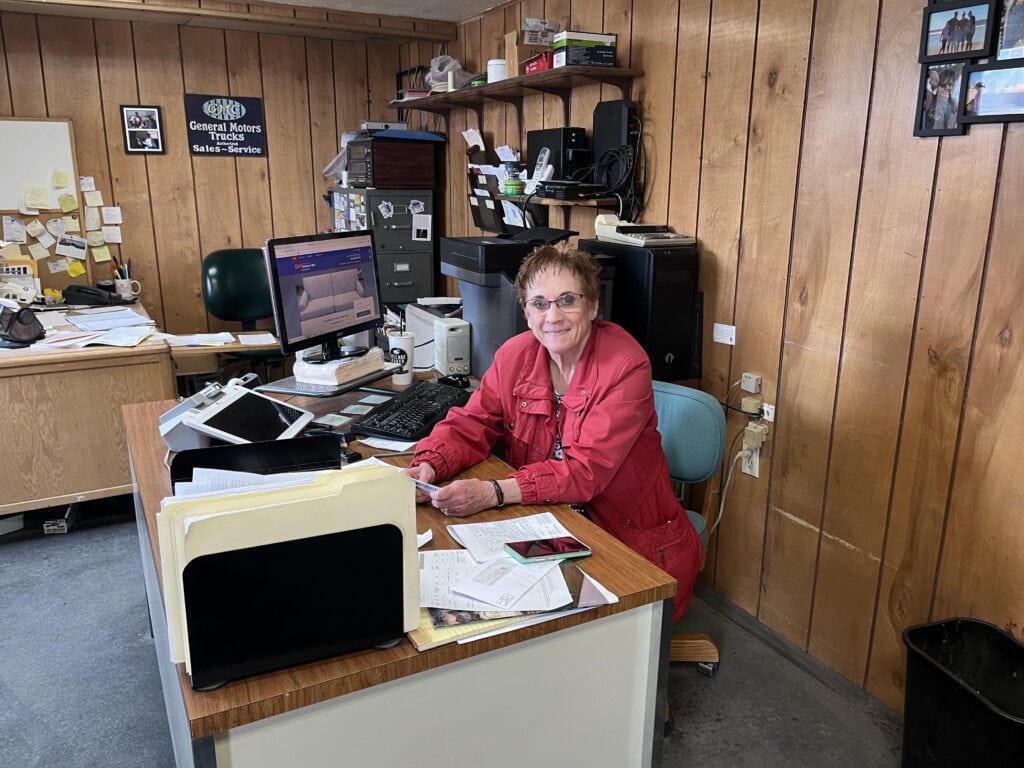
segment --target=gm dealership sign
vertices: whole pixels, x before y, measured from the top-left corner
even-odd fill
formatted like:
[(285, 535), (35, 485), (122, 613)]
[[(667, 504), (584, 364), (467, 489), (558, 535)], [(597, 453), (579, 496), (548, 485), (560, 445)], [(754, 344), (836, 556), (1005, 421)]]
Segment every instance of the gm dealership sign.
[(266, 134), (262, 98), (234, 97), (185, 94), (185, 109), (190, 150), (193, 155), (243, 156), (266, 156)]

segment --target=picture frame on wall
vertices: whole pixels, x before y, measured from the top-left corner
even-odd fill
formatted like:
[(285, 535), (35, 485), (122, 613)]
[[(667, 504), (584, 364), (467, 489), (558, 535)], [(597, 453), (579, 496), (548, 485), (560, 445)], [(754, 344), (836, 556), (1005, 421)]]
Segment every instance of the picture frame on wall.
[(1024, 0), (1004, 0), (1004, 10), (1002, 15), (999, 38), (996, 54), (998, 60), (1020, 59), (1024, 57)]
[(1024, 120), (1024, 59), (1020, 59), (988, 64), (965, 66), (963, 78), (963, 102), (958, 118), (961, 123), (981, 123), (1019, 121)]
[(984, 2), (957, 0), (949, 0), (928, 5), (924, 8), (920, 58), (920, 63), (931, 63), (943, 61), (964, 60), (984, 57), (990, 54), (996, 26), (996, 0)]
[(163, 133), (162, 118), (160, 107), (156, 106), (140, 106), (120, 105), (125, 153), (130, 154), (165, 154), (165, 145)]
[(963, 61), (923, 65), (919, 88), (914, 135), (923, 137), (953, 135), (964, 135), (966, 128), (959, 119), (963, 97), (963, 72), (965, 64)]

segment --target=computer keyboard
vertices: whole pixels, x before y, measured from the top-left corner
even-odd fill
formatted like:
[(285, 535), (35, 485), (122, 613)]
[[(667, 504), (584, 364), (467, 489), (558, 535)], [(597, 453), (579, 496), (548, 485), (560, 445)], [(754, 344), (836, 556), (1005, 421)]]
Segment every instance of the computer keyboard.
[(428, 435), (434, 425), (443, 419), (451, 407), (464, 405), (469, 399), (469, 391), (435, 382), (421, 381), (411, 388), (399, 394), (362, 418), (352, 426), (353, 431), (359, 434), (411, 441), (418, 440)]

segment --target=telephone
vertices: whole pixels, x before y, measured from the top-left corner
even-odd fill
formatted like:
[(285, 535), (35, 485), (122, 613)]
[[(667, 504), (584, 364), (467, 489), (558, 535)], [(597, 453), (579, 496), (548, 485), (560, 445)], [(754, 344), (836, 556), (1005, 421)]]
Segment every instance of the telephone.
[(696, 244), (693, 236), (677, 234), (667, 225), (635, 224), (621, 220), (615, 214), (601, 214), (595, 218), (595, 234), (598, 241), (610, 242), (640, 247), (675, 246)]
[(550, 155), (550, 148), (544, 147), (539, 151), (537, 160), (533, 172), (524, 189), (524, 194), (531, 195), (535, 193), (539, 184), (543, 181), (549, 180), (553, 174), (553, 165), (548, 163)]
[(92, 286), (73, 284), (62, 289), (63, 298), (66, 304), (73, 305), (81, 305), (100, 306), (126, 304), (134, 303), (136, 299), (125, 299), (116, 293)]

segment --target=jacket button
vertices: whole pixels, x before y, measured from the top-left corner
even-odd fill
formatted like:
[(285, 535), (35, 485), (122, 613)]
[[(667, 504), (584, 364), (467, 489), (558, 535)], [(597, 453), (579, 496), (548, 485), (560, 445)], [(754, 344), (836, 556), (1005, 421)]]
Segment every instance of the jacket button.
[(527, 407), (527, 403), (526, 401), (522, 401), (521, 404), (521, 408), (525, 409)]

